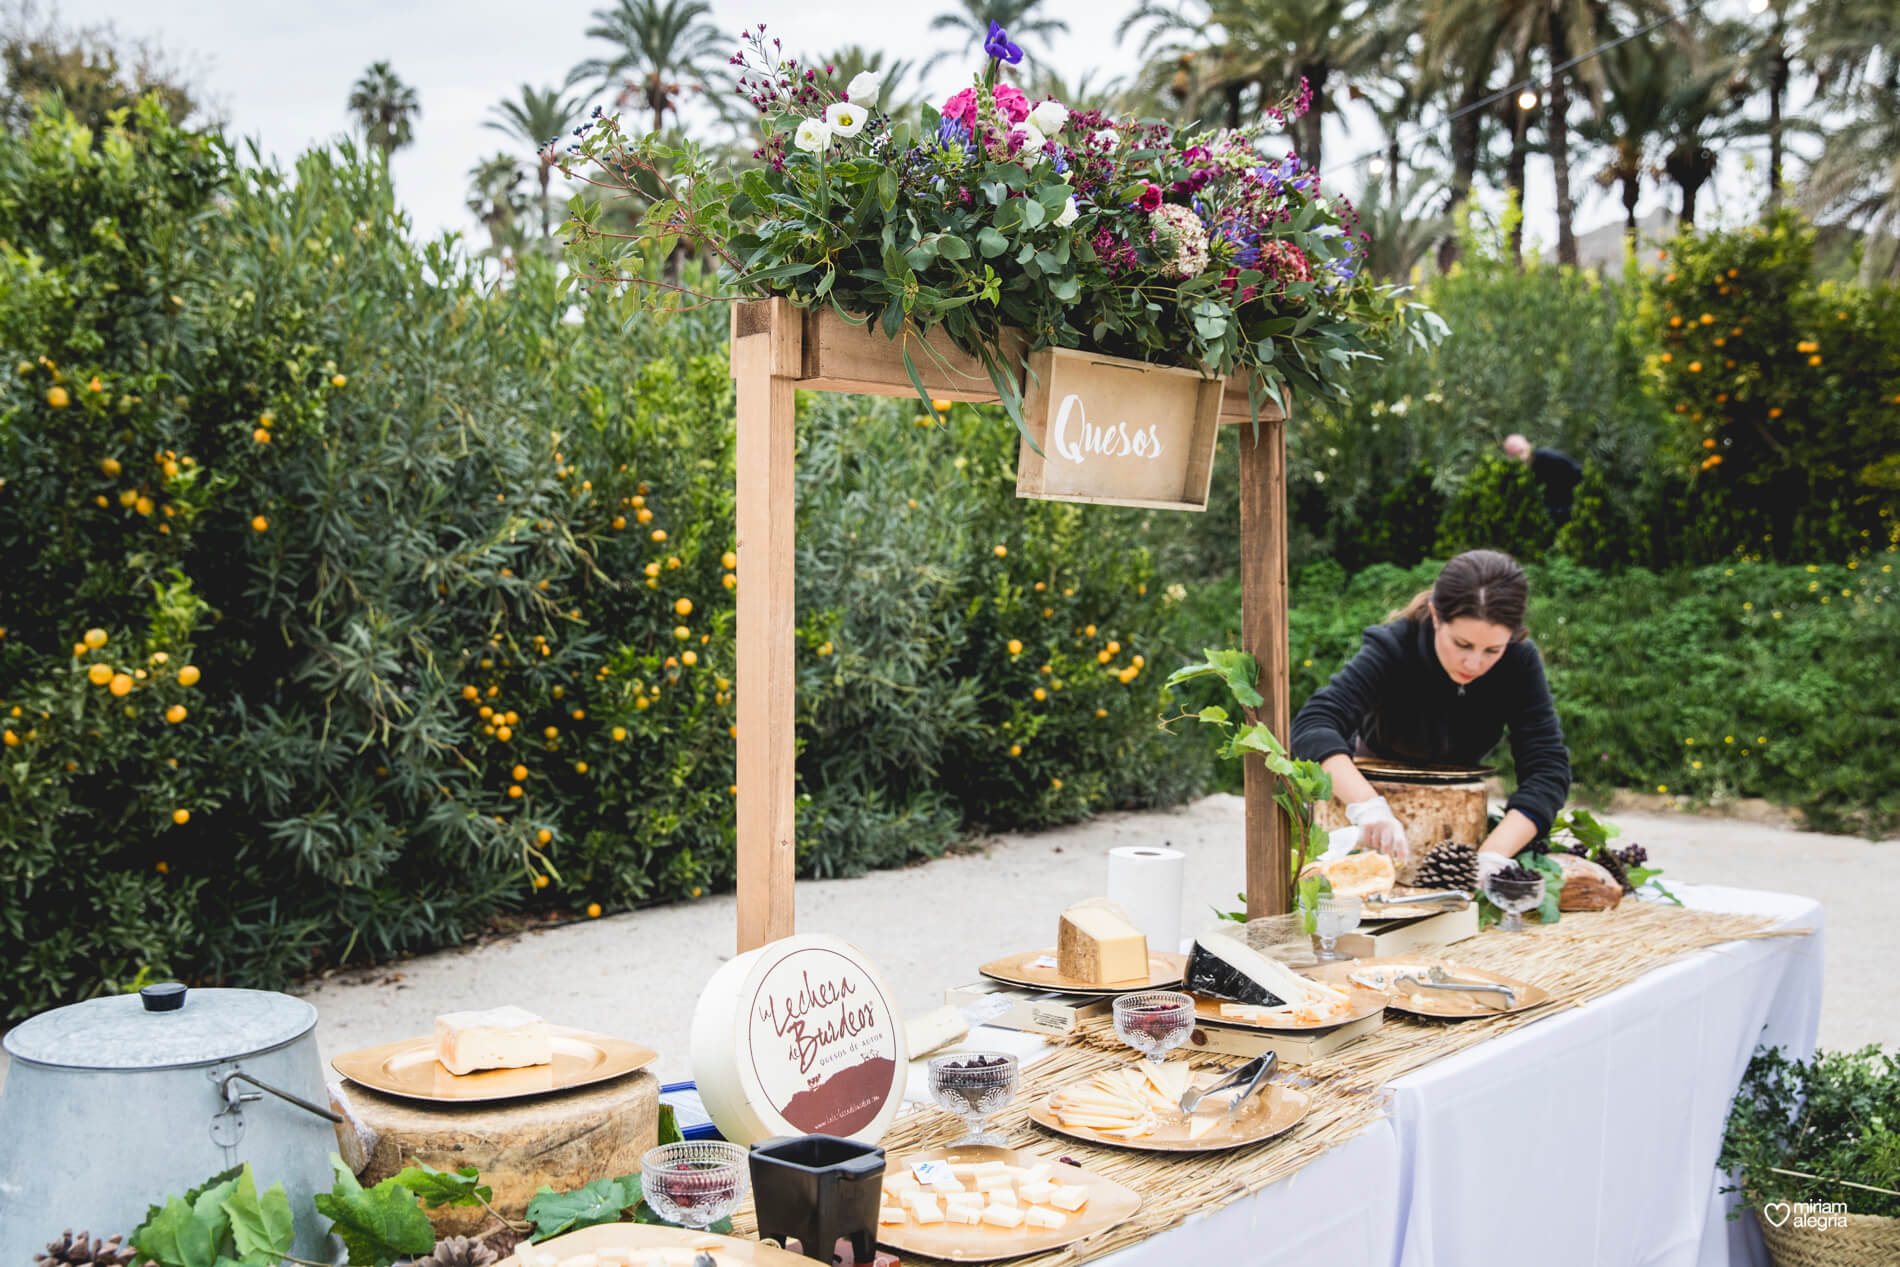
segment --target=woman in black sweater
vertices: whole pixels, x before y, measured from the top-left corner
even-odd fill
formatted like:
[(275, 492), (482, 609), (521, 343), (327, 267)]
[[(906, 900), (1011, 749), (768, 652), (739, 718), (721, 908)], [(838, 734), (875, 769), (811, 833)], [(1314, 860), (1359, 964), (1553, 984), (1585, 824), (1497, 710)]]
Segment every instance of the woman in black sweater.
[(1361, 651), (1306, 702), (1291, 726), (1294, 757), (1320, 762), (1332, 777), (1335, 796), (1345, 803), (1348, 819), (1362, 829), (1361, 845), (1404, 859), (1407, 850), (1404, 828), (1352, 762), (1357, 754), (1411, 763), (1477, 765), (1509, 731), (1518, 784), (1502, 821), (1480, 847), (1481, 874), (1487, 875), (1548, 830), (1567, 797), (1571, 776), (1568, 754), (1538, 652), (1524, 634), (1529, 587), (1521, 566), (1505, 553), (1478, 549), (1447, 562), (1432, 588), (1420, 594), (1388, 624), (1367, 628)]

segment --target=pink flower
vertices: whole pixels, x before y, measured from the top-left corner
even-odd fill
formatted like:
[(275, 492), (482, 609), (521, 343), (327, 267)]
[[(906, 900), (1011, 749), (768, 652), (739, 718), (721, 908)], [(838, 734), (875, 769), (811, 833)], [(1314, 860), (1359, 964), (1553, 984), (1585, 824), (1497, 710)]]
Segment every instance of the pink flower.
[[(955, 94), (945, 102), (940, 111), (941, 118), (957, 120), (973, 133), (977, 127), (978, 103), (975, 88), (966, 88)], [(998, 109), (1011, 124), (1023, 122), (1030, 114), (1030, 103), (1021, 91), (1006, 84), (997, 84), (992, 91), (992, 98)]]
[(1310, 262), (1301, 250), (1291, 242), (1280, 239), (1268, 239), (1260, 244), (1259, 270), (1284, 281), (1311, 281), (1312, 277)]
[(1009, 85), (998, 83), (993, 90), (993, 101), (1003, 112), (1011, 124), (1020, 123), (1027, 119), (1031, 111), (1030, 105), (1025, 95), (1019, 90)]
[(1137, 204), (1142, 211), (1153, 212), (1162, 205), (1163, 193), (1159, 187), (1151, 183), (1145, 183), (1144, 189), (1138, 200)]

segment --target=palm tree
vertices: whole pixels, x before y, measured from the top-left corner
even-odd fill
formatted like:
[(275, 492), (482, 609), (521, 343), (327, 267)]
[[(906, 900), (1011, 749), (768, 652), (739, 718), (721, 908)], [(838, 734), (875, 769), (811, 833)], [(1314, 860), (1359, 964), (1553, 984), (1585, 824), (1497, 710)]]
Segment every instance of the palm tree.
[(1669, 129), (1672, 102), (1685, 76), (1687, 67), (1673, 40), (1655, 35), (1640, 37), (1607, 52), (1602, 59), (1608, 91), (1604, 113), (1579, 125), (1578, 134), (1585, 142), (1606, 149), (1609, 156), (1595, 178), (1603, 187), (1618, 186), (1625, 211), (1625, 232), (1633, 242), (1638, 230), (1637, 207), (1645, 177), (1662, 174), (1654, 154)]
[(1130, 93), (1120, 79), (1112, 78), (1098, 86), (1095, 81), (1097, 68), (1086, 69), (1079, 79), (1071, 83), (1051, 68), (1037, 66), (1024, 80), (1021, 86), (1031, 101), (1053, 100), (1061, 103), (1072, 112), (1094, 110), (1112, 114), (1119, 113), (1131, 107)]
[(1435, 200), (1442, 178), (1430, 171), (1415, 171), (1402, 187), (1388, 188), (1377, 178), (1368, 178), (1356, 208), (1362, 229), (1371, 237), (1366, 268), (1373, 276), (1402, 282), (1429, 253), (1434, 243), (1451, 230), (1450, 218), (1442, 212), (1434, 213), (1427, 208)]
[[(1808, 34), (1807, 53), (1817, 69), (1826, 107), (1849, 117), (1827, 134), (1823, 150), (1809, 170), (1802, 202), (1812, 214), (1837, 216), (1842, 222), (1859, 227), (1865, 236), (1859, 274), (1863, 283), (1874, 281), (1881, 235), (1900, 235), (1900, 56), (1900, 16), (1881, 0), (1850, 0), (1835, 6), (1815, 6)], [(1900, 251), (1894, 251), (1887, 276), (1900, 279)]]
[(615, 51), (606, 57), (589, 60), (576, 67), (569, 83), (590, 77), (609, 87), (618, 85), (617, 103), (623, 108), (636, 102), (652, 113), (652, 132), (663, 132), (669, 110), (678, 118), (682, 96), (695, 91), (717, 98), (717, 71), (707, 65), (712, 58), (724, 62), (721, 45), (726, 38), (713, 24), (701, 20), (713, 12), (706, 0), (619, 0), (615, 8), (594, 10), (587, 36), (615, 45)]
[(1198, 20), (1173, 11), (1156, 0), (1147, 0), (1119, 26), (1118, 39), (1140, 22), (1150, 26), (1141, 48), (1144, 59), (1181, 59), (1197, 40), (1215, 59), (1201, 84), (1203, 94), (1217, 94), (1226, 104), (1230, 123), (1275, 103), (1305, 81), (1312, 92), (1312, 110), (1293, 124), (1294, 147), (1309, 167), (1322, 167), (1321, 130), (1325, 114), (1338, 108), (1327, 90), (1335, 80), (1345, 87), (1372, 76), (1395, 37), (1391, 16), (1398, 10), (1389, 0), (1199, 0), (1207, 12)]
[(1024, 48), (1024, 61), (1033, 66), (1039, 61), (1027, 47), (1026, 38), (1046, 39), (1054, 34), (1068, 34), (1069, 28), (1065, 21), (1034, 16), (1043, 0), (959, 0), (961, 9), (940, 12), (928, 24), (931, 31), (944, 30), (964, 35), (960, 49), (938, 51), (924, 65), (926, 74), (940, 62), (951, 56), (965, 56), (984, 45), (992, 22), (1004, 28), (1013, 42)]
[(520, 86), (518, 98), (502, 101), (490, 109), (493, 116), (483, 125), (535, 149), (542, 235), (551, 236), (552, 220), (549, 190), (552, 169), (556, 161), (555, 146), (581, 116), (586, 104), (585, 96), (562, 97), (563, 92), (577, 81), (572, 73), (561, 88), (537, 89), (525, 83)]
[(502, 261), (504, 269), (510, 267), (512, 258), (526, 245), (526, 236), (520, 229), (519, 218), (527, 209), (527, 199), (519, 187), (526, 178), (518, 159), (504, 152), (478, 162), (469, 172), (470, 191), (465, 204), (489, 232), (490, 246), (485, 253)]
[(367, 140), (386, 157), (413, 142), (413, 124), (421, 113), (416, 91), (402, 82), (386, 60), (371, 65), (353, 87), (348, 100), (348, 107), (364, 130)]

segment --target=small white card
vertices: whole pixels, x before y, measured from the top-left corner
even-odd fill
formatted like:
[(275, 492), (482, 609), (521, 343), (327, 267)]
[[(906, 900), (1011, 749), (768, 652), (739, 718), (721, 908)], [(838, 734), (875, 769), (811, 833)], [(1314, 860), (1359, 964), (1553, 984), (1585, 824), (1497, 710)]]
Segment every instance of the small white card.
[(1058, 961), (1054, 956), (1042, 955), (1031, 961), (1027, 966), (1033, 968), (1048, 968), (1052, 969), (1058, 967)]
[(913, 1174), (920, 1183), (927, 1186), (946, 1181), (953, 1181), (955, 1177), (951, 1164), (943, 1159), (913, 1161), (910, 1167)]

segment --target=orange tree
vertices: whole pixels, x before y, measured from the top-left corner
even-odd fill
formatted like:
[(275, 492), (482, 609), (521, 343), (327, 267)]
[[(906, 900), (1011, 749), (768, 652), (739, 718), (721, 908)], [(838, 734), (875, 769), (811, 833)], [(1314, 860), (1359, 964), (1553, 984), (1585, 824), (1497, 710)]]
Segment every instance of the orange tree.
[[(276, 986), (311, 968), (453, 943), (501, 915), (562, 916), (703, 895), (732, 878), (732, 398), (720, 311), (657, 328), (588, 305), (578, 320), (551, 267), (531, 259), (499, 290), (451, 242), (415, 243), (374, 156), (315, 151), (286, 175), (172, 124), (149, 103), (94, 144), (64, 115), (0, 140), (0, 509), (0, 921), (0, 1018), (159, 974)], [(1198, 758), (1154, 733), (1170, 609), (1149, 552), (1177, 528), (1169, 517), (1016, 504), (1003, 457), (1013, 430), (1001, 411), (838, 399), (807, 401), (800, 436), (800, 858), (804, 874), (841, 874), (938, 852), (966, 825), (1018, 826), (1077, 818), (1097, 806), (1178, 798), (1197, 786)]]
[(1645, 309), (1656, 338), (1650, 365), (1663, 401), (1675, 419), (1672, 459), (1688, 488), (1682, 531), (1719, 541), (1724, 549), (1788, 560), (1823, 558), (1887, 548), (1900, 540), (1900, 301), (1900, 290), (1814, 282), (1814, 230), (1792, 212), (1781, 212), (1755, 228), (1679, 236), (1651, 277)]

